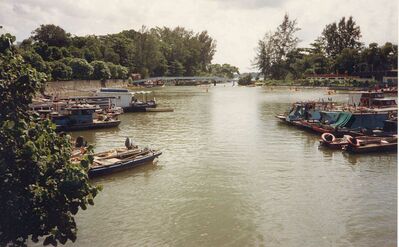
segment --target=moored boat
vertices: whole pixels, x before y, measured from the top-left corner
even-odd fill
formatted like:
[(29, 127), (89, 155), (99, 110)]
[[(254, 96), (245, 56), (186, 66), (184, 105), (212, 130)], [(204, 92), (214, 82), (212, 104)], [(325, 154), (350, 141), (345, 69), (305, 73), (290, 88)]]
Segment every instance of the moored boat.
[(353, 137), (348, 139), (348, 144), (343, 147), (344, 150), (350, 153), (365, 153), (380, 152), (397, 151), (397, 136), (392, 136), (394, 137), (381, 137), (368, 140), (363, 140), (356, 138)]
[(93, 106), (87, 105), (76, 105), (76, 106), (65, 108), (66, 113), (60, 114), (51, 114), (51, 119), (56, 125), (56, 131), (71, 131), (92, 129), (117, 127), (121, 121), (117, 119), (113, 118), (113, 115), (102, 115), (94, 117), (95, 112), (97, 108)]
[(146, 164), (151, 162), (162, 154), (162, 152), (146, 148), (142, 149), (137, 147), (133, 149), (121, 148), (113, 149), (105, 152), (94, 154), (94, 160), (92, 165), (89, 170), (89, 176), (92, 177), (104, 175), (133, 168), (142, 165)]
[[(116, 148), (102, 152), (97, 153), (93, 154), (93, 162), (90, 166), (88, 173), (89, 177), (93, 177), (110, 174), (116, 172), (122, 171), (153, 162), (154, 160), (162, 154), (162, 152), (158, 150), (147, 148), (141, 148), (133, 144), (130, 138), (126, 138), (125, 147), (121, 148)], [(80, 135), (76, 140), (74, 147), (76, 148), (72, 151), (71, 160), (73, 162), (79, 162), (83, 156), (86, 152), (87, 142)]]
[(332, 149), (341, 149), (345, 146), (350, 144), (355, 145), (362, 143), (362, 144), (367, 143), (378, 142), (382, 140), (390, 140), (394, 139), (394, 136), (379, 136), (375, 135), (369, 136), (362, 135), (364, 136), (357, 136), (345, 135), (342, 137), (336, 137), (334, 134), (330, 133), (323, 133), (319, 141), (320, 143), (319, 147), (326, 147)]
[(102, 88), (96, 92), (96, 96), (106, 97), (110, 97), (112, 105), (118, 107), (122, 107), (124, 112), (146, 112), (150, 108), (156, 108), (157, 104), (153, 92), (149, 91), (139, 91), (131, 92), (127, 89), (111, 88)]

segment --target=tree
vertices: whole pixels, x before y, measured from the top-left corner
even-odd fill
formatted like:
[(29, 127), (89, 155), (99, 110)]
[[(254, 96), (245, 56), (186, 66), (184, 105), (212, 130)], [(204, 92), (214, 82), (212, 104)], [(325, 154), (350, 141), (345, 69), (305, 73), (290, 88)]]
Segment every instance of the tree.
[(196, 35), (196, 40), (197, 39), (200, 45), (200, 51), (199, 49), (200, 59), (200, 63), (202, 71), (206, 70), (208, 65), (210, 65), (214, 55), (216, 51), (216, 41), (211, 38), (207, 32), (208, 31), (202, 31), (202, 32)]
[(25, 53), (24, 51), (22, 55), (24, 59), (27, 62), (34, 68), (38, 71), (47, 73), (48, 71), (48, 67), (46, 63), (41, 56), (34, 51), (26, 51)]
[(251, 74), (247, 74), (239, 78), (238, 83), (240, 85), (248, 85), (252, 83), (252, 78)]
[(355, 49), (346, 48), (342, 50), (342, 52), (336, 57), (335, 62), (335, 70), (339, 72), (337, 73), (342, 73), (351, 74), (354, 72), (355, 66), (358, 62), (358, 51)]
[(212, 64), (209, 66), (210, 74), (214, 76), (218, 76), (227, 78), (231, 78), (230, 79), (234, 77), (234, 74), (239, 74), (239, 69), (236, 67), (229, 64), (222, 64), (224, 65), (216, 64)]
[(72, 76), (72, 68), (68, 66), (61, 62), (57, 61), (53, 63), (51, 67), (52, 67), (51, 73), (52, 77), (52, 80), (70, 80)]
[(93, 68), (86, 60), (78, 58), (73, 58), (75, 59), (71, 59), (68, 65), (72, 68), (72, 78), (75, 79), (90, 79), (92, 75), (94, 70)]
[(283, 21), (277, 28), (276, 32), (274, 33), (272, 41), (273, 41), (274, 48), (276, 53), (276, 60), (278, 61), (285, 60), (286, 57), (288, 53), (295, 49), (297, 45), (299, 42), (299, 38), (295, 36), (295, 33), (301, 29), (297, 27), (297, 23), (296, 19), (292, 20), (290, 20), (288, 14), (285, 14)]
[(126, 79), (128, 78), (128, 74), (129, 74), (128, 68), (125, 67), (120, 65), (116, 65), (117, 74), (117, 78), (122, 79)]
[(331, 57), (334, 57), (341, 53), (344, 48), (357, 49), (361, 47), (362, 43), (359, 41), (361, 37), (361, 31), (359, 26), (357, 26), (355, 22), (351, 16), (346, 22), (346, 17), (342, 17), (338, 24), (335, 22), (327, 25), (323, 30), (321, 39), (323, 43), (326, 54)]
[[(60, 27), (53, 25), (42, 25), (33, 32), (31, 37), (23, 42), (20, 47), (23, 51), (29, 51), (33, 50), (42, 57), (45, 62), (64, 61), (68, 57), (84, 59), (88, 63), (95, 61), (99, 61), (110, 62), (116, 65), (120, 65), (128, 69), (128, 73), (140, 73), (142, 77), (172, 75), (185, 75), (190, 76), (208, 73), (211, 62), (216, 50), (216, 41), (205, 31), (195, 33), (182, 27), (171, 28), (156, 28), (148, 29), (144, 26), (139, 30), (126, 30), (119, 33), (99, 36), (93, 35), (83, 36), (85, 37), (72, 36)], [(87, 71), (82, 73), (78, 72), (76, 67), (83, 66), (87, 68), (87, 63), (83, 64), (81, 60), (78, 62), (74, 61), (73, 72), (72, 79), (88, 79)], [(46, 73), (51, 74), (48, 68)], [(115, 73), (111, 76), (114, 77)]]
[[(29, 113), (29, 106), (35, 94), (39, 91), (43, 84), (43, 74), (38, 72), (23, 61), (23, 57), (17, 54), (12, 46), (0, 52), (0, 113), (0, 202), (0, 245), (26, 246), (26, 241), (29, 237), (36, 243), (39, 237), (45, 237), (44, 244), (57, 245), (58, 242), (63, 244), (70, 240), (75, 242), (77, 229), (74, 217), (80, 208), (84, 210), (88, 204), (93, 204), (93, 199), (97, 194), (99, 188), (93, 186), (89, 183), (88, 174), (89, 165), (93, 160), (92, 156), (87, 156), (79, 163), (72, 163), (70, 159), (72, 149), (69, 135), (56, 135), (55, 127), (50, 120), (43, 120), (36, 115)], [(4, 40), (0, 39), (0, 43)]]
[(110, 78), (111, 77), (111, 73), (110, 70), (105, 62), (101, 61), (94, 61), (89, 64), (93, 67), (93, 71), (92, 78), (94, 79), (101, 80), (105, 80)]
[(9, 49), (11, 46), (14, 41), (15, 43), (16, 37), (8, 33), (4, 34), (3, 33), (0, 37), (0, 53), (2, 53)]
[(119, 78), (118, 73), (117, 65), (114, 64), (110, 62), (108, 62), (107, 65), (109, 69), (110, 73), (110, 78), (115, 79)]
[(299, 41), (295, 34), (295, 33), (301, 29), (297, 27), (297, 20), (290, 20), (288, 14), (285, 14), (283, 21), (277, 28), (276, 32), (270, 32), (266, 33), (263, 39), (258, 41), (257, 53), (254, 62), (254, 66), (262, 73), (265, 78), (269, 77), (275, 79), (284, 79), (287, 74), (289, 70), (286, 65), (287, 55), (296, 48)]
[(395, 45), (389, 42), (386, 42), (380, 49), (383, 62), (384, 66), (385, 64), (385, 69), (397, 69), (398, 67), (398, 45)]
[(174, 60), (176, 61), (172, 61), (169, 67), (169, 75), (174, 76), (183, 76), (185, 72), (185, 70), (183, 64), (181, 62)]
[(271, 76), (271, 68), (273, 64), (274, 58), (273, 36), (271, 32), (267, 33), (263, 39), (258, 41), (258, 45), (254, 64), (255, 66), (265, 78)]
[(45, 43), (49, 46), (55, 46), (59, 47), (66, 46), (69, 44), (70, 40), (70, 34), (65, 32), (65, 30), (58, 26), (51, 24), (47, 24), (49, 25), (42, 25), (34, 31), (33, 30), (31, 38), (37, 42)]

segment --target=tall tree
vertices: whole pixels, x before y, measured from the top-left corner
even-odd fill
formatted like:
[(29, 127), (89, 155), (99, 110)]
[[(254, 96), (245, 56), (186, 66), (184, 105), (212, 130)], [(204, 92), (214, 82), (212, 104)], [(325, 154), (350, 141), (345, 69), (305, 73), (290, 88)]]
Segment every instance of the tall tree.
[(273, 34), (269, 32), (270, 33), (267, 33), (263, 39), (258, 41), (258, 44), (257, 51), (255, 59), (254, 64), (259, 70), (262, 75), (266, 78), (271, 76), (271, 68), (273, 64), (275, 59), (274, 60), (275, 55), (274, 50)]
[(68, 45), (70, 40), (70, 34), (60, 27), (52, 24), (47, 24), (49, 25), (42, 25), (34, 31), (32, 32), (32, 36), (33, 40), (44, 43), (50, 46), (57, 46), (59, 47)]
[(276, 59), (279, 60), (285, 60), (287, 54), (297, 47), (298, 42), (299, 44), (299, 39), (300, 38), (296, 37), (296, 32), (300, 30), (301, 29), (297, 27), (297, 23), (296, 19), (292, 20), (290, 20), (288, 14), (285, 14), (283, 21), (277, 28), (276, 32), (274, 34), (273, 40), (274, 44), (274, 48), (276, 51)]
[(299, 37), (296, 37), (296, 32), (300, 30), (297, 26), (297, 20), (290, 20), (288, 14), (285, 14), (283, 21), (277, 28), (276, 32), (270, 32), (265, 35), (263, 39), (258, 41), (257, 53), (254, 62), (254, 64), (264, 76), (265, 78), (269, 77), (275, 79), (283, 79), (287, 74), (289, 70), (288, 69), (285, 62), (287, 59), (287, 55), (295, 49), (299, 41)]
[(335, 22), (327, 25), (324, 29), (322, 33), (321, 39), (322, 39), (325, 51), (328, 56), (335, 57), (340, 54), (342, 50), (346, 48), (355, 49), (359, 49), (362, 44), (360, 41), (361, 36), (361, 32), (360, 27), (356, 25), (356, 23), (350, 15), (347, 21), (345, 17), (342, 17), (338, 24)]

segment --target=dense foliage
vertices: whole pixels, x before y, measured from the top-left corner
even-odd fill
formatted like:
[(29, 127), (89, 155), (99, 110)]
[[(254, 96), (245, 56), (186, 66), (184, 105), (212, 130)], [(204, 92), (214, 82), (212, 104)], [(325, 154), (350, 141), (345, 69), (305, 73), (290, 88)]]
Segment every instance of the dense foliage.
[[(203, 74), (210, 74), (220, 76), (232, 76), (230, 71), (221, 71), (211, 68), (211, 62), (216, 50), (216, 43), (206, 31), (195, 33), (178, 26), (173, 29), (165, 27), (161, 28), (157, 27), (149, 29), (143, 27), (139, 30), (126, 30), (119, 33), (100, 36), (91, 35), (85, 36), (75, 36), (68, 33), (60, 27), (51, 25), (42, 25), (33, 32), (31, 37), (21, 42), (19, 48), (21, 53), (31, 65), (39, 71), (46, 73), (49, 79), (58, 80), (79, 79), (127, 79), (131, 73), (139, 74), (144, 78), (151, 76), (191, 76)], [(71, 69), (73, 74), (68, 76)], [(62, 62), (65, 66), (58, 64)]]
[(313, 74), (331, 74), (335, 73), (351, 75), (367, 74), (389, 70), (397, 69), (398, 46), (388, 42), (381, 46), (376, 43), (372, 43), (365, 47), (360, 41), (361, 35), (361, 30), (352, 17), (347, 18), (343, 17), (337, 24), (336, 22), (326, 25), (321, 35), (312, 43), (310, 48), (297, 48), (298, 40), (295, 34), (299, 29), (295, 20), (290, 20), (286, 14), (282, 23), (275, 32), (268, 32), (262, 40), (259, 40), (254, 64), (265, 79), (278, 80), (286, 79), (290, 80), (295, 79), (301, 79)]
[(248, 74), (241, 76), (238, 81), (238, 84), (244, 86), (244, 85), (248, 85), (252, 84), (252, 78), (251, 74), (248, 73)]
[(229, 64), (213, 64), (209, 66), (209, 71), (210, 75), (216, 75), (221, 77), (230, 78), (230, 79), (234, 77), (235, 74), (239, 74), (239, 69), (236, 67)]
[[(12, 245), (25, 246), (28, 238), (35, 242), (41, 237), (45, 237), (44, 244), (51, 244), (64, 243), (69, 240), (75, 241), (77, 230), (74, 215), (78, 212), (79, 208), (86, 209), (87, 204), (93, 204), (93, 200), (99, 189), (90, 185), (88, 178), (89, 165), (92, 161), (92, 156), (87, 156), (79, 163), (71, 163), (70, 158), (72, 149), (69, 136), (65, 135), (60, 136), (55, 133), (55, 127), (50, 120), (41, 120), (38, 115), (29, 114), (29, 104), (36, 93), (42, 88), (45, 74), (37, 71), (28, 64), (12, 45), (12, 41), (16, 39), (9, 35), (0, 35), (0, 42), (0, 182), (0, 246)], [(60, 64), (54, 64), (54, 71), (60, 70)], [(61, 73), (56, 76), (69, 76)]]

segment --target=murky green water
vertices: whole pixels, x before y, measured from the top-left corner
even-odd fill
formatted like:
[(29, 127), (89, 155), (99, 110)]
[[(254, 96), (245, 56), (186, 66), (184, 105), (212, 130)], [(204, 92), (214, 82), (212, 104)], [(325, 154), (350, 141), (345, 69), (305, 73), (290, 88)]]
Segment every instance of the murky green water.
[[(121, 116), (122, 124), (116, 129), (79, 132), (73, 134), (84, 136), (97, 147), (97, 151), (124, 145), (125, 137), (131, 136), (138, 144), (161, 148), (163, 152), (157, 163), (96, 180), (105, 188), (95, 200), (95, 206), (79, 213), (77, 220), (79, 232), (75, 246), (396, 246), (397, 155), (393, 154), (381, 154), (357, 156), (349, 156), (337, 151), (318, 150), (318, 137), (278, 123), (274, 115), (285, 110), (294, 101), (327, 97), (322, 90), (290, 91), (224, 86), (216, 86), (207, 91), (200, 87), (166, 87), (157, 91), (156, 96), (162, 106), (175, 108), (173, 113), (130, 113)], [(338, 100), (345, 100), (344, 95), (337, 95)]]

